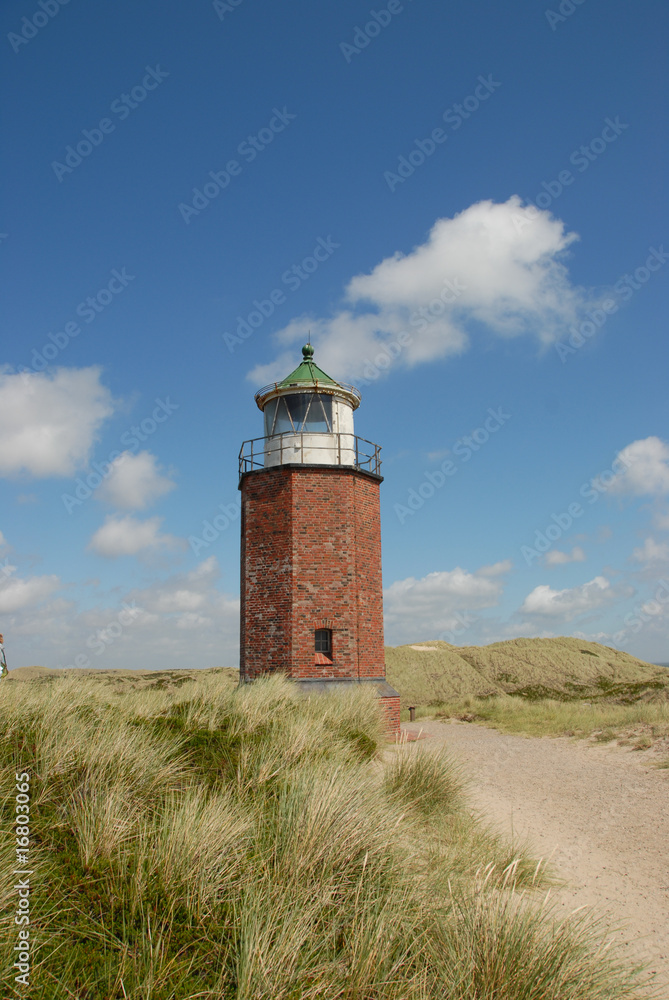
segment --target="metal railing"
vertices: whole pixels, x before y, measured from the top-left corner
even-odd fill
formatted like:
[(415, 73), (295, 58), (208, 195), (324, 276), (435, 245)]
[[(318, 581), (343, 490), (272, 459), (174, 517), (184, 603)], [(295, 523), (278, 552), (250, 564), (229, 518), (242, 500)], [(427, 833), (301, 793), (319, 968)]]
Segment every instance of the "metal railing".
[(258, 390), (255, 395), (256, 402), (261, 409), (266, 396), (277, 390), (287, 390), (292, 389), (300, 391), (317, 391), (324, 394), (337, 395), (343, 390), (344, 394), (352, 396), (355, 401), (354, 409), (359, 405), (361, 398), (361, 393), (355, 386), (342, 382), (321, 382), (317, 379), (312, 382), (306, 383), (299, 382), (289, 383), (284, 382), (280, 383), (271, 383)]
[[(340, 465), (380, 475), (381, 461), (380, 455), (381, 447), (365, 439), (349, 433), (330, 433), (321, 435), (328, 440), (322, 444), (314, 444), (314, 439), (321, 436), (313, 432), (286, 432), (282, 434), (248, 440), (242, 443), (239, 455), (239, 475), (259, 469), (292, 463)], [(309, 458), (313, 451), (330, 453), (315, 462)]]

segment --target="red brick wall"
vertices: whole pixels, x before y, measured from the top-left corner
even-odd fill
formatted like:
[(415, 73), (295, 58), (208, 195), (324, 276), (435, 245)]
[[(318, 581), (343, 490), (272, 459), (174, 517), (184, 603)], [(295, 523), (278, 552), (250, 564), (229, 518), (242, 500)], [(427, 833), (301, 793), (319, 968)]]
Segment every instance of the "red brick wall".
[(379, 699), (383, 713), (385, 717), (388, 737), (392, 739), (400, 735), (400, 699), (397, 695), (396, 697), (383, 697)]
[(383, 627), (383, 604), (379, 483), (364, 477), (354, 479), (355, 513), (355, 540), (358, 611), (358, 633), (361, 639), (358, 650), (359, 677), (385, 677), (385, 661)]
[[(247, 680), (267, 671), (282, 670), (296, 678), (385, 678), (384, 658), (379, 495), (380, 480), (347, 467), (281, 466), (246, 474), (242, 479), (241, 673)], [(314, 665), (314, 630), (321, 627), (333, 629), (332, 665)]]
[(283, 669), (290, 660), (292, 627), (291, 606), (292, 567), (291, 556), (291, 484), (289, 479), (275, 476), (259, 479), (252, 475), (245, 477), (242, 486), (241, 540), (240, 676), (251, 679), (265, 672)]

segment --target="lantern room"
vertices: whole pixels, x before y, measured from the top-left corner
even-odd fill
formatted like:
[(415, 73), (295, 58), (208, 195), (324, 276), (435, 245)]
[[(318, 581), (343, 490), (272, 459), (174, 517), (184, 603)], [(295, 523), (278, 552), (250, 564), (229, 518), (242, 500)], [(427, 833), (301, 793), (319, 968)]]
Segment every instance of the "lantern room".
[(255, 400), (264, 417), (264, 436), (244, 443), (240, 457), (240, 473), (256, 468), (289, 464), (340, 465), (365, 468), (378, 474), (380, 467), (380, 449), (375, 445), (355, 435), (353, 414), (360, 403), (360, 393), (355, 387), (333, 380), (318, 367), (313, 360), (314, 348), (309, 344), (302, 348), (303, 359), (300, 365), (282, 381), (268, 385), (256, 393)]

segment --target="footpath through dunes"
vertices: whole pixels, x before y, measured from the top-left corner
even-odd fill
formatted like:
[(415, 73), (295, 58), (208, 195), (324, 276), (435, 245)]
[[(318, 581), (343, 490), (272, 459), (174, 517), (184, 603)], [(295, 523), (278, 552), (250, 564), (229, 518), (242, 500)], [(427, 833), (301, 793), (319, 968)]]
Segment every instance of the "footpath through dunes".
[(534, 738), (508, 734), (470, 723), (423, 721), (402, 726), (407, 733), (429, 735), (422, 747), (447, 745), (462, 764), (469, 781), (469, 797), (474, 808), (498, 831), (528, 845), (535, 854), (551, 860), (554, 871), (566, 884), (551, 893), (567, 913), (582, 905), (607, 916), (619, 928), (615, 933), (632, 959), (646, 961), (654, 975), (658, 998), (669, 999), (669, 770), (654, 768), (644, 755), (613, 744), (597, 745), (565, 738)]
[(557, 700), (600, 699), (636, 700), (656, 697), (661, 691), (669, 692), (669, 673), (666, 668), (644, 662), (626, 653), (592, 642), (570, 637), (552, 639), (520, 638), (481, 647), (459, 647), (437, 640), (386, 648), (387, 679), (401, 694), (403, 705), (429, 706), (464, 698), (511, 694), (529, 699), (552, 698)]

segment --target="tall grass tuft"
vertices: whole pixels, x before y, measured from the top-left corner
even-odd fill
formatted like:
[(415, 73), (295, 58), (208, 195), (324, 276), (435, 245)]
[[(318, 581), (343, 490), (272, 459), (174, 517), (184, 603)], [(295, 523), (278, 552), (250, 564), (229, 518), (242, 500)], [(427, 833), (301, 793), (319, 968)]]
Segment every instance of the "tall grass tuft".
[(398, 751), (386, 768), (385, 773), (385, 786), (388, 794), (428, 815), (437, 811), (444, 812), (454, 811), (462, 801), (463, 779), (459, 769), (448, 752), (442, 749), (437, 751), (420, 747), (405, 747)]
[[(536, 894), (548, 881), (538, 860), (491, 833), (468, 811), (462, 778), (447, 756), (418, 746), (385, 749), (378, 703), (368, 694), (305, 698), (282, 677), (234, 690), (211, 675), (145, 691), (112, 686), (92, 678), (0, 686), (0, 774), (4, 829), (12, 827), (14, 771), (30, 771), (33, 812), (32, 865), (36, 868), (31, 923), (35, 943), (31, 993), (42, 1000), (364, 1000), (629, 1000), (643, 996), (643, 978), (605, 949), (606, 931), (581, 919), (557, 921)], [(0, 922), (0, 995), (13, 996), (14, 924)], [(9, 841), (0, 842), (0, 898), (7, 914), (13, 905)]]

